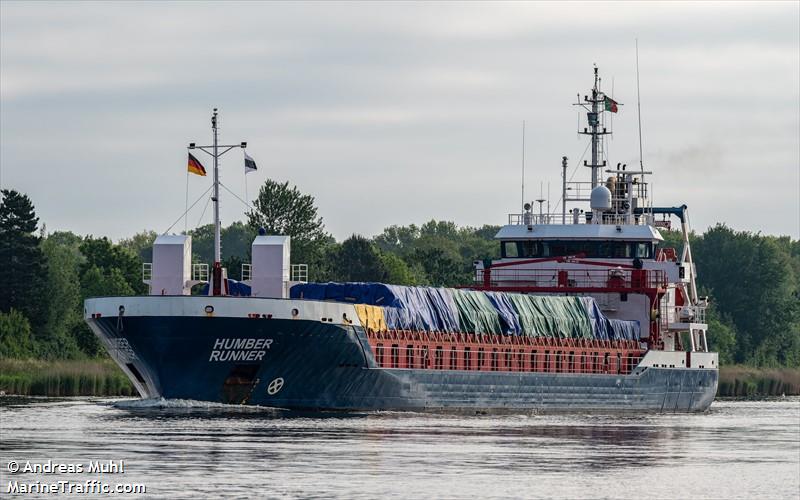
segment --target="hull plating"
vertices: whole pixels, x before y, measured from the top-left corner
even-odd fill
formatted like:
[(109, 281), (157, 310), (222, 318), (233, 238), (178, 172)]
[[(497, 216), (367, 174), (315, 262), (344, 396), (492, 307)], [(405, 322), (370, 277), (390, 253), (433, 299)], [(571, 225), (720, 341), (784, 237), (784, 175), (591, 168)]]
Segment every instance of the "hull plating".
[(380, 368), (376, 366), (364, 332), (360, 327), (329, 324), (311, 320), (224, 318), (164, 316), (86, 319), (92, 328), (144, 397), (179, 398), (300, 409), (342, 410), (525, 411), (623, 411), (690, 412), (705, 411), (712, 402), (717, 389), (718, 371), (713, 369), (659, 368), (651, 367), (632, 375), (501, 372)]

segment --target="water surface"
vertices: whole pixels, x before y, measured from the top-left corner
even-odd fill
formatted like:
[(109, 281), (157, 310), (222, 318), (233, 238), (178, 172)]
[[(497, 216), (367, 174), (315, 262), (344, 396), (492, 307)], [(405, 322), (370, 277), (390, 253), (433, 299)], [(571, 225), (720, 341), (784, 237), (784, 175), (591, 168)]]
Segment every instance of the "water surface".
[[(149, 402), (87, 399), (28, 399), (0, 397), (0, 496), (5, 496), (9, 480), (42, 481), (99, 479), (112, 483), (134, 482), (146, 485), (148, 498), (220, 497), (415, 498), (726, 498), (800, 498), (800, 398), (753, 402), (716, 401), (707, 415), (621, 415), (463, 416), (396, 413), (301, 415), (276, 410), (171, 402), (155, 405)], [(125, 460), (125, 474), (104, 475), (84, 474), (9, 475), (7, 462), (50, 461), (61, 463), (87, 463), (91, 460)]]

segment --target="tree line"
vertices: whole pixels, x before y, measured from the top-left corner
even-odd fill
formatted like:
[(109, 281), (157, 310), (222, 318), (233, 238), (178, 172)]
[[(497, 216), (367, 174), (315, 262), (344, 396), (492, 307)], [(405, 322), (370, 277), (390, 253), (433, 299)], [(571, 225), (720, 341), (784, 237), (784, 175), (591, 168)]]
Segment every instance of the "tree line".
[[(152, 262), (152, 245), (157, 233), (148, 230), (114, 243), (106, 237), (82, 236), (62, 231), (47, 234), (37, 217), (31, 199), (13, 190), (3, 190), (0, 208), (0, 262), (4, 275), (0, 296), (0, 358), (76, 359), (106, 356), (100, 345), (83, 320), (83, 299), (94, 296), (121, 296), (147, 293), (147, 287), (142, 281), (142, 262)], [(471, 283), (475, 260), (498, 258), (499, 244), (492, 239), (500, 226), (460, 227), (451, 222), (433, 220), (422, 225), (390, 226), (371, 239), (357, 234), (338, 242), (329, 234), (311, 196), (300, 192), (295, 186), (268, 180), (261, 188), (245, 222), (236, 222), (222, 229), (223, 264), (232, 279), (240, 279), (241, 263), (250, 262), (250, 246), (260, 227), (269, 233), (292, 236), (292, 263), (308, 263), (310, 281), (375, 281), (409, 285), (455, 286)], [(710, 348), (719, 351), (722, 363), (800, 367), (800, 241), (732, 229), (721, 223), (700, 234), (691, 234), (692, 249), (699, 273), (699, 292), (712, 298), (708, 316)], [(192, 230), (193, 261), (209, 263), (213, 260), (213, 226), (209, 224)], [(662, 230), (666, 245), (681, 249), (681, 234)]]

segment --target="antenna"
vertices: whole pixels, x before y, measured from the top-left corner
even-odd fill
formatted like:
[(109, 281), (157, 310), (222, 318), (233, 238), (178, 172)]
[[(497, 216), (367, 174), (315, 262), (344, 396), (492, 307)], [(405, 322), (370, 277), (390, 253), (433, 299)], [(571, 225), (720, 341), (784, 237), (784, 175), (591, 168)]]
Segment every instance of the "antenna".
[(543, 204), (546, 200), (543, 197), (543, 181), (540, 181), (540, 196), (539, 198), (535, 200), (539, 205), (539, 224), (543, 224), (544, 222)]
[(550, 181), (548, 181), (548, 191), (547, 206), (547, 210), (548, 218), (549, 220), (550, 212)]
[(525, 201), (525, 120), (523, 120), (522, 125), (522, 168), (521, 191), (521, 203), (524, 208)]
[(638, 127), (639, 145), (639, 152), (640, 168), (643, 173), (644, 171), (643, 163), (642, 144), (641, 114), (640, 90), (639, 81), (639, 63), (638, 42), (638, 38), (635, 39), (636, 53), (636, 72), (637, 94)]

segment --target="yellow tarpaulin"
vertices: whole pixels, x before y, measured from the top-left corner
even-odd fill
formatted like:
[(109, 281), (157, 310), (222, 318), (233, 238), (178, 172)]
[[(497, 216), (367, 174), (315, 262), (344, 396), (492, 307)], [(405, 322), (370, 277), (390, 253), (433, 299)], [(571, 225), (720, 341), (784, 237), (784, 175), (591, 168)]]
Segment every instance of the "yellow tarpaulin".
[(364, 328), (376, 332), (385, 332), (388, 330), (386, 324), (382, 307), (362, 304), (354, 304), (354, 307), (361, 323)]

